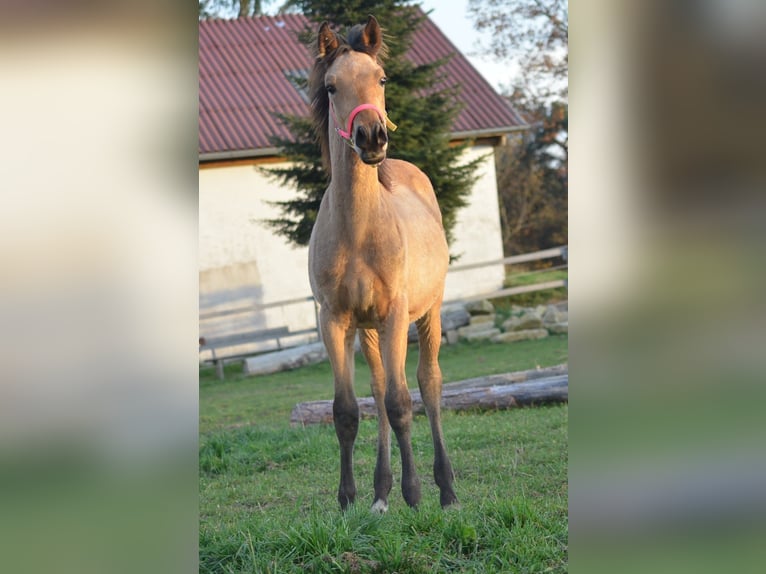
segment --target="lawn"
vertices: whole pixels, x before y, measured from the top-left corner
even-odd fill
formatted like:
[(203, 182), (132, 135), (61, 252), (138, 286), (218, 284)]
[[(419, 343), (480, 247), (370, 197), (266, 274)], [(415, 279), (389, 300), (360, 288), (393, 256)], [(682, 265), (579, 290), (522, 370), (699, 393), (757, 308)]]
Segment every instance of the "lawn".
[[(358, 491), (357, 504), (344, 514), (337, 507), (338, 449), (332, 426), (289, 427), (289, 413), (296, 402), (332, 398), (332, 376), (327, 363), (269, 376), (245, 377), (237, 365), (227, 366), (225, 383), (217, 380), (212, 369), (200, 369), (200, 572), (425, 572), (567, 572), (567, 405), (497, 412), (444, 414), (444, 431), (456, 475), (456, 488), (462, 507), (445, 512), (438, 506), (438, 490), (431, 475), (433, 451), (426, 418), (416, 417), (413, 427), (413, 444), (423, 488), (423, 501), (416, 511), (405, 506), (397, 482), (400, 468), (395, 440), (392, 455), (395, 480), (388, 514), (381, 516), (370, 513), (376, 438), (376, 421), (361, 421), (355, 452), (355, 468)], [(557, 337), (510, 344), (473, 343), (444, 347), (440, 357), (446, 381), (567, 362), (567, 337)], [(356, 386), (358, 396), (369, 396), (368, 372), (362, 359), (357, 361)], [(406, 370), (411, 386), (416, 386), (414, 371), (417, 359), (417, 347), (411, 347)]]

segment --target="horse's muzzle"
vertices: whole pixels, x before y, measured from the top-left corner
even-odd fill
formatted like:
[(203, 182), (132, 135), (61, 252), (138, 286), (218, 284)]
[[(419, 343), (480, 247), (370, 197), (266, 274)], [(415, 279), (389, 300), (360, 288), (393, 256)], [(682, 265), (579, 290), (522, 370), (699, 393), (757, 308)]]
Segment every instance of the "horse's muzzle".
[(388, 142), (388, 138), (385, 126), (380, 122), (375, 122), (369, 125), (362, 124), (356, 127), (354, 142), (357, 149), (361, 160), (368, 165), (376, 165), (382, 162), (386, 156)]
[(360, 159), (367, 165), (376, 166), (383, 162), (386, 158), (386, 153), (385, 151), (375, 154), (369, 154), (363, 151), (360, 155)]

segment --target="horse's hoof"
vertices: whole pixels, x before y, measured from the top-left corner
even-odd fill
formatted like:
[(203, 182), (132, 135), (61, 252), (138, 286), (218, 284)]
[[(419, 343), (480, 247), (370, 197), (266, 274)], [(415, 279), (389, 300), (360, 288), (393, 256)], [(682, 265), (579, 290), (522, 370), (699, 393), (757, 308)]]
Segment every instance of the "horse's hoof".
[(342, 511), (346, 511), (350, 505), (353, 505), (355, 498), (355, 494), (344, 494), (339, 492), (338, 497), (338, 502), (340, 506)]
[(455, 494), (450, 492), (442, 495), (440, 501), (441, 505), (443, 509), (460, 509), (461, 506)]
[(387, 502), (379, 499), (374, 502), (370, 510), (374, 513), (383, 514), (387, 512), (388, 506)]
[(407, 483), (403, 482), (402, 485), (402, 493), (405, 501), (411, 508), (416, 508), (420, 502), (421, 498), (421, 485), (419, 479), (416, 477)]

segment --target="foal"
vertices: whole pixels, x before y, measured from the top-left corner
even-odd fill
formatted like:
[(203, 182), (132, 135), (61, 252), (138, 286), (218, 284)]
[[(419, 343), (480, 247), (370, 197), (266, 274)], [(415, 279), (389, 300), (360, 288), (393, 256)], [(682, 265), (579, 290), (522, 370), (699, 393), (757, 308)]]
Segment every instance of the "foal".
[(440, 415), (442, 377), (438, 362), (441, 333), (440, 309), (449, 257), (442, 219), (432, 186), (426, 175), (411, 163), (385, 158), (388, 144), (387, 126), (395, 128), (386, 117), (384, 90), (386, 79), (378, 57), (382, 47), (382, 31), (376, 19), (370, 16), (366, 24), (353, 27), (347, 41), (332, 32), (325, 21), (318, 31), (316, 60), (309, 82), (313, 114), (326, 166), (332, 176), (314, 225), (309, 246), (309, 274), (313, 293), (320, 306), (321, 333), (334, 371), (334, 423), (340, 446), (340, 482), (337, 499), (343, 509), (355, 500), (356, 490), (353, 472), (353, 448), (358, 429), (359, 413), (353, 386), (355, 333), (359, 332), (362, 350), (372, 372), (371, 386), (377, 407), (379, 431), (373, 509), (385, 513), (393, 480), (390, 462), (390, 428), (395, 434), (402, 454), (402, 495), (409, 505), (415, 507), (421, 499), (420, 483), (415, 470), (411, 440), (412, 403), (405, 377), (408, 325), (416, 320), (420, 346), (417, 378), (430, 423), (435, 453), (434, 474), (442, 507), (458, 502), (453, 487), (453, 471), (445, 448)]

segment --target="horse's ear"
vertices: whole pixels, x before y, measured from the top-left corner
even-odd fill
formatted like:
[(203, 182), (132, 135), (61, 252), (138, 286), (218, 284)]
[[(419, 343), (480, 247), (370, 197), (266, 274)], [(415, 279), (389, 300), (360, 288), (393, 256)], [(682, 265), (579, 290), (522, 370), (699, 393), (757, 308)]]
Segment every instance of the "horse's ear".
[(339, 44), (338, 37), (330, 28), (329, 24), (326, 21), (321, 24), (318, 34), (317, 41), (317, 53), (320, 58), (324, 58), (327, 53), (331, 52), (337, 48)]
[(363, 45), (369, 49), (368, 51), (373, 57), (376, 56), (382, 45), (382, 31), (377, 20), (373, 15), (369, 15), (368, 20), (364, 29), (361, 37)]

